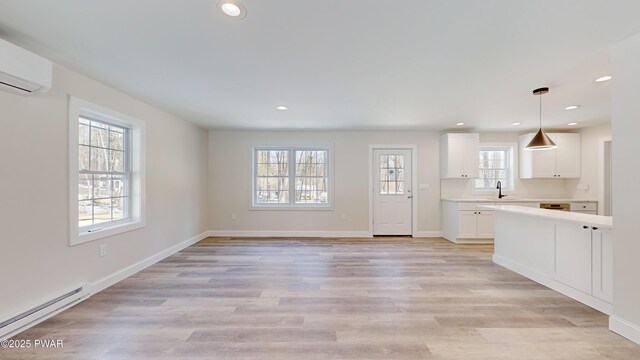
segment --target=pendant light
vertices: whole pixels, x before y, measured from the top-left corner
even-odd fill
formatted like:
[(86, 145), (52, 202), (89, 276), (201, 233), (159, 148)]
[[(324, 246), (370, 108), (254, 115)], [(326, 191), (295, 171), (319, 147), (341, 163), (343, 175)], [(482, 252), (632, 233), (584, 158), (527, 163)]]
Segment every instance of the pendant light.
[(539, 111), (540, 117), (540, 124), (539, 131), (535, 135), (530, 142), (525, 148), (527, 150), (545, 150), (556, 149), (557, 145), (543, 132), (542, 127), (542, 95), (543, 95), (549, 92), (549, 88), (545, 87), (536, 89), (533, 92), (534, 95), (540, 96), (540, 107)]

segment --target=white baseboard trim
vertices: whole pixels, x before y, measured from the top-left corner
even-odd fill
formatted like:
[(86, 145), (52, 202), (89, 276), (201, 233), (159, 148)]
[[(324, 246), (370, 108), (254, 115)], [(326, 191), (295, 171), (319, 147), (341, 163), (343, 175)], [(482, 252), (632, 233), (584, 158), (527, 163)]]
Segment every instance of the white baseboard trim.
[(241, 230), (213, 230), (207, 232), (207, 236), (214, 237), (255, 237), (259, 238), (268, 237), (316, 237), (339, 238), (371, 238), (372, 234), (367, 231), (269, 231)]
[(87, 284), (83, 287), (82, 297), (60, 308), (55, 309), (50, 312), (42, 314), (42, 316), (18, 328), (6, 329), (10, 332), (0, 332), (0, 339), (4, 339), (9, 338), (38, 324), (79, 303), (87, 299), (91, 296), (115, 284), (140, 271), (190, 246), (208, 237), (208, 232), (204, 232), (164, 250), (114, 273), (99, 280), (93, 283)]
[(176, 253), (208, 237), (208, 231), (207, 231), (186, 240), (140, 261), (125, 268), (117, 272), (107, 276), (91, 284), (90, 291), (91, 295), (97, 293), (115, 284), (140, 271)]
[(609, 329), (614, 332), (640, 345), (640, 326), (634, 324), (618, 317), (612, 314), (609, 318)]
[(547, 287), (571, 298), (595, 309), (608, 315), (612, 313), (613, 308), (612, 304), (597, 298), (559, 282), (544, 274), (498, 255), (493, 255), (493, 262), (526, 277)]
[(414, 233), (414, 237), (434, 238), (438, 238), (442, 237), (443, 234), (442, 231), (417, 231), (415, 235)]

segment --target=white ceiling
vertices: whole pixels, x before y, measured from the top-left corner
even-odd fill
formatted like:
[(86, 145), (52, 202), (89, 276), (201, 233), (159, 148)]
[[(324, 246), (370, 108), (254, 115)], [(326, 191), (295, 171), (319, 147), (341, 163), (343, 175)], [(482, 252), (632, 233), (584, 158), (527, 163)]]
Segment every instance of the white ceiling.
[[(535, 87), (550, 86), (551, 92), (543, 98), (545, 125), (564, 125), (572, 120), (585, 124), (607, 120), (610, 113), (610, 83), (594, 83), (594, 78), (609, 73), (608, 50), (612, 44), (640, 31), (640, 0), (404, 0), (243, 0), (249, 14), (242, 20), (234, 20), (219, 13), (215, 0), (27, 0), (0, 0), (0, 36), (193, 122), (211, 128), (298, 129), (446, 129), (461, 121), (478, 130), (514, 130), (512, 122), (522, 122), (520, 129), (537, 127), (538, 99), (530, 93)], [(564, 111), (565, 105), (582, 104), (578, 111)], [(289, 106), (288, 112), (274, 109), (278, 104)]]

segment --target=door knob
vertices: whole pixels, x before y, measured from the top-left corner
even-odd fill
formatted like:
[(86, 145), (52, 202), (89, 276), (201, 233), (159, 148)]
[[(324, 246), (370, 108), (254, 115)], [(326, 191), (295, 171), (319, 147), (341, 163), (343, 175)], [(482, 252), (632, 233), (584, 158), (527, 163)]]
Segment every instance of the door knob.
[(409, 196), (406, 198), (411, 199), (413, 198), (413, 196)]

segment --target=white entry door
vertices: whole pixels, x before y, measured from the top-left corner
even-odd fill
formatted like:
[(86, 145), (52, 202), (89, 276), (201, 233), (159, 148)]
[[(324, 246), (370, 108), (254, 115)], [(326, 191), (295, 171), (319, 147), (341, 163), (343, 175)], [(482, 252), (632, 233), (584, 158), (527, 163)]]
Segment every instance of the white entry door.
[(373, 235), (412, 235), (412, 205), (413, 197), (411, 180), (412, 176), (412, 149), (373, 149), (373, 176)]

